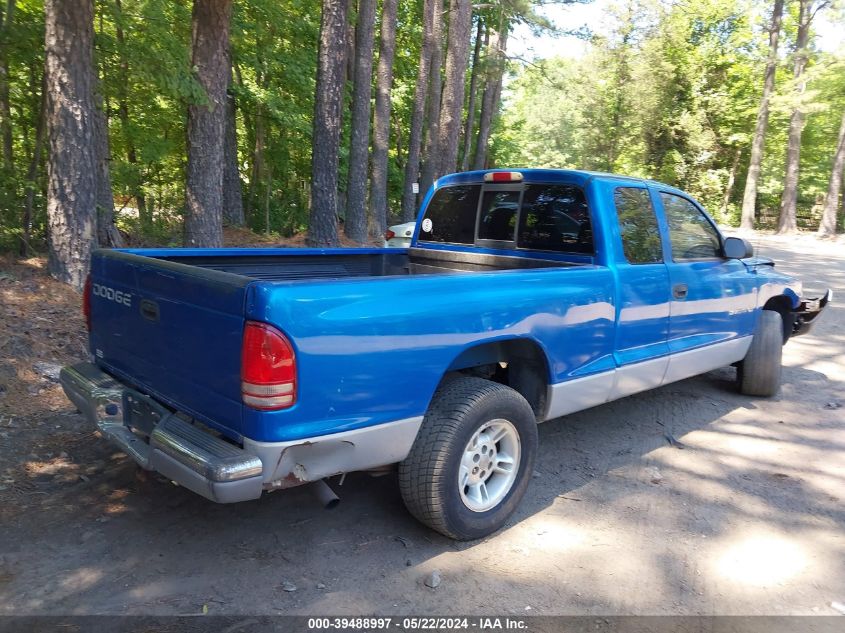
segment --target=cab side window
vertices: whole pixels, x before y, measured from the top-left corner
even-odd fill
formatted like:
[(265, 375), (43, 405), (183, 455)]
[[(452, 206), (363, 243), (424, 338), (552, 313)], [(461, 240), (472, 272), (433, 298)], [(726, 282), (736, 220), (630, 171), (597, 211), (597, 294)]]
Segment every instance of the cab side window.
[(682, 260), (707, 259), (720, 258), (722, 254), (721, 240), (716, 229), (704, 214), (690, 201), (683, 197), (667, 193), (661, 192), (660, 195), (669, 228), (673, 260), (677, 261)]
[(618, 187), (614, 193), (614, 202), (616, 207), (624, 254), (629, 263), (634, 264), (658, 263), (663, 261), (661, 238), (657, 220), (650, 198), (648, 190), (634, 187)]

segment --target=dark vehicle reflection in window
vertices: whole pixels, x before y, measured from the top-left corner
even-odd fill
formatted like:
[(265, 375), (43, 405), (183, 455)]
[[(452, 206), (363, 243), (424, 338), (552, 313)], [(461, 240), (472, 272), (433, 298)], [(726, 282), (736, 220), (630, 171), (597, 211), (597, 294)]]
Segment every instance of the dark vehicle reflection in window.
[(524, 190), (518, 246), (529, 249), (580, 253), (593, 253), (593, 236), (588, 207), (583, 191), (576, 187), (567, 185), (530, 185)]
[(488, 191), (483, 194), (482, 205), (479, 218), (478, 233), (478, 239), (485, 240), (506, 241), (510, 242), (514, 241), (520, 191)]

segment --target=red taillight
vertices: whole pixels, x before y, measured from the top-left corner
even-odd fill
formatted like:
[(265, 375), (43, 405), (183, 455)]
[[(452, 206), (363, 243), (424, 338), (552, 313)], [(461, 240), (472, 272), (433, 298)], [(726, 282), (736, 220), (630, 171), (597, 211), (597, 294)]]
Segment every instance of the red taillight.
[(83, 292), (82, 303), (82, 309), (86, 324), (87, 330), (91, 332), (91, 304), (92, 282), (90, 273), (86, 278)]
[(286, 337), (278, 330), (268, 324), (250, 321), (245, 324), (242, 351), (242, 398), (244, 403), (253, 408), (263, 410), (276, 410), (290, 407), (296, 402), (296, 367), (294, 350)]
[(389, 240), (395, 237), (395, 235), (394, 231), (388, 229), (385, 233), (384, 237), (386, 239), (384, 240)]
[(484, 175), (484, 182), (521, 182), (523, 179), (523, 175), (521, 172), (505, 171), (498, 172), (489, 172)]

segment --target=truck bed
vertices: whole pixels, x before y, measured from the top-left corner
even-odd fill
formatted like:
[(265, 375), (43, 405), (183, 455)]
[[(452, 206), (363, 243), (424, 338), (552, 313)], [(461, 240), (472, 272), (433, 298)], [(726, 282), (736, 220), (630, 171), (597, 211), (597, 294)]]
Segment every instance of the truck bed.
[(365, 277), (401, 276), (427, 274), (454, 274), (468, 272), (574, 266), (579, 264), (556, 260), (416, 248), (407, 249), (363, 249), (359, 252), (345, 252), (304, 249), (277, 249), (272, 254), (265, 252), (236, 255), (226, 253), (209, 255), (150, 255), (158, 259), (265, 281), (287, 281)]

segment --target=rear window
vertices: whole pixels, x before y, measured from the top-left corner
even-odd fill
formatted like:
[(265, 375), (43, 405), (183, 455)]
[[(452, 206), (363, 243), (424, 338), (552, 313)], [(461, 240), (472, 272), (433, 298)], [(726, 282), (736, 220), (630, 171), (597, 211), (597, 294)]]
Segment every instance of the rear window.
[(486, 191), (483, 195), (478, 227), (478, 240), (514, 241), (519, 203), (520, 191)]
[(476, 241), (476, 226), (478, 242), (494, 241), (499, 248), (516, 248), (567, 253), (590, 254), (594, 252), (591, 219), (584, 192), (576, 186), (563, 184), (532, 184), (521, 187), (489, 187), (482, 192), (482, 184), (443, 187), (435, 192), (426, 210), (418, 237), (419, 241), (473, 245)]
[(582, 253), (592, 254), (593, 250), (593, 236), (590, 218), (585, 196), (581, 189), (568, 185), (529, 185), (525, 190), (523, 198), (519, 233), (518, 246), (526, 249)]
[(444, 187), (437, 190), (428, 205), (418, 238), (423, 241), (472, 245), (475, 239), (475, 225), (480, 189), (478, 185)]

